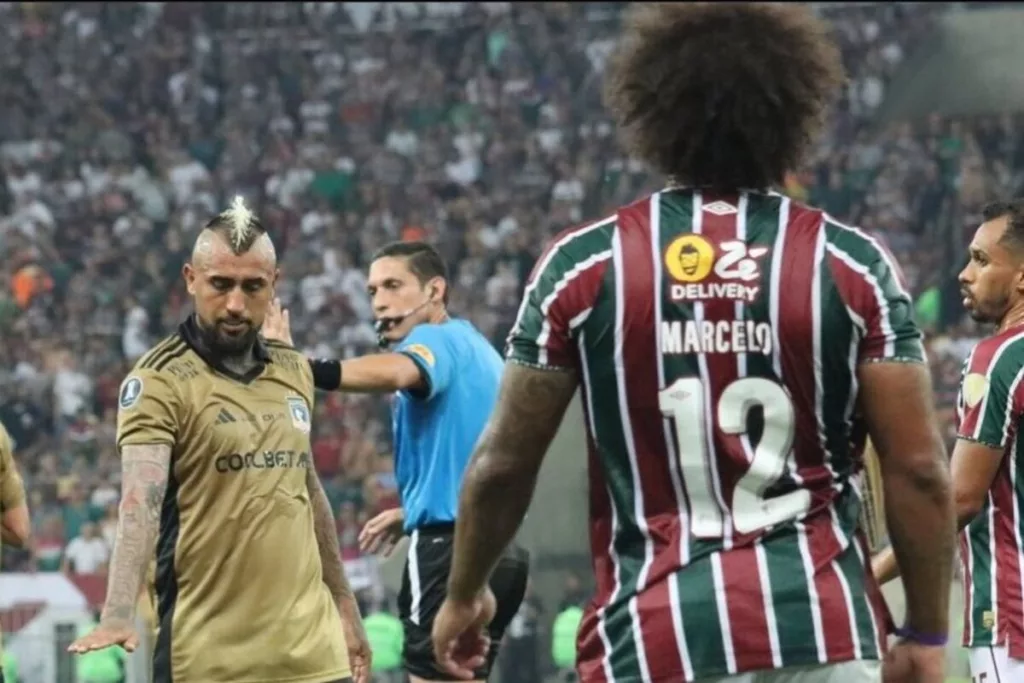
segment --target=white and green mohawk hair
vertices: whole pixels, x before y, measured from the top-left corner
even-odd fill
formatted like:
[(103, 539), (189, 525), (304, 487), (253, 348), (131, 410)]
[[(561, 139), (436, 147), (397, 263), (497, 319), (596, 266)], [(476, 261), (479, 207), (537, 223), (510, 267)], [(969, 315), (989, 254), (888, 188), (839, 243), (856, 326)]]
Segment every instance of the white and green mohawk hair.
[(227, 237), (233, 250), (237, 253), (247, 251), (260, 236), (265, 234), (266, 230), (254, 212), (246, 206), (244, 197), (237, 195), (233, 200), (230, 207), (209, 221), (205, 228), (220, 231)]

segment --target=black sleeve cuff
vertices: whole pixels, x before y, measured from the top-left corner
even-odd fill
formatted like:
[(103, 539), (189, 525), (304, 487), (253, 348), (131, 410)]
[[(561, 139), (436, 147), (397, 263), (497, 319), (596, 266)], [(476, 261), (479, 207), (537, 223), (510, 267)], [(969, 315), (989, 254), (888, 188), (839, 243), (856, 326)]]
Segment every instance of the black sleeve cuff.
[(334, 391), (339, 389), (341, 385), (341, 368), (340, 361), (336, 360), (316, 359), (308, 359), (316, 388), (327, 391)]

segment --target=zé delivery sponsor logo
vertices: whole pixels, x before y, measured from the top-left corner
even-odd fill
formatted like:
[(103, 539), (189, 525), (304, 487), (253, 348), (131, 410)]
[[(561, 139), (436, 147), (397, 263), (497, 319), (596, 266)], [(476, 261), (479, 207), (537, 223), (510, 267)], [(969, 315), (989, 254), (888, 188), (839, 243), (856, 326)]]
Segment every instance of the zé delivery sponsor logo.
[(724, 242), (716, 245), (700, 235), (688, 234), (677, 238), (668, 245), (664, 255), (665, 269), (675, 281), (670, 286), (670, 296), (673, 301), (694, 301), (724, 299), (749, 303), (755, 300), (759, 294), (761, 273), (759, 260), (770, 250), (766, 247), (748, 247), (744, 242), (736, 240)]

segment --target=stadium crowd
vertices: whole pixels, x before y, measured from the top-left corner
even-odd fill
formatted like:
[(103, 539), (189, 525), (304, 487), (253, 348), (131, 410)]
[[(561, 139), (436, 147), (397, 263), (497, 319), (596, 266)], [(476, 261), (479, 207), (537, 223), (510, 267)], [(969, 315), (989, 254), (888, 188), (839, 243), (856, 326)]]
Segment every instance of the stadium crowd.
[[(0, 13), (7, 38), (0, 46), (0, 279), (0, 419), (11, 433), (28, 486), (38, 536), (31, 553), (4, 552), (4, 569), (103, 573), (116, 523), (119, 465), (112, 438), (118, 385), (135, 359), (187, 314), (179, 271), (200, 225), (239, 192), (255, 205), (278, 245), (283, 276), (279, 288), (299, 344), (310, 355), (339, 357), (370, 350), (375, 346), (362, 270), (374, 248), (394, 239), (426, 238), (441, 246), (455, 277), (452, 310), (472, 320), (499, 346), (513, 319), (523, 285), (542, 244), (559, 229), (627, 203), (661, 183), (620, 153), (600, 104), (600, 75), (617, 27), (618, 4), (558, 3), (415, 3), (375, 7), (376, 3), (2, 3)], [(1019, 192), (1024, 178), (1024, 121), (1011, 113), (969, 120), (941, 118), (879, 126), (874, 119), (892, 73), (922, 39), (946, 5), (887, 3), (827, 7), (851, 78), (816, 157), (789, 180), (786, 190), (880, 236), (900, 258), (929, 340), (941, 406), (951, 407), (962, 359), (977, 335), (947, 288), (984, 201)], [(314, 415), (314, 459), (337, 511), (340, 544), (348, 561), (359, 560), (356, 536), (364, 518), (397, 503), (389, 443), (389, 405), (378, 397), (323, 395)]]

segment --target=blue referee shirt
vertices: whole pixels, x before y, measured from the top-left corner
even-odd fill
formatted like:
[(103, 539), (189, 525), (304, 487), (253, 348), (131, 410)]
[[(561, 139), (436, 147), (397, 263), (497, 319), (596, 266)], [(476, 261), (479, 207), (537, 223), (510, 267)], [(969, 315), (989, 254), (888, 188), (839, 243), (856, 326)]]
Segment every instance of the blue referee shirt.
[(404, 512), (406, 533), (424, 525), (455, 522), (458, 503), (458, 495), (469, 458), (496, 403), (503, 362), (501, 357), (487, 339), (465, 320), (450, 320), (443, 323), (418, 325), (395, 349), (418, 364), (429, 386), (424, 392), (398, 391), (393, 412), (393, 427), (395, 454), (395, 472)]

